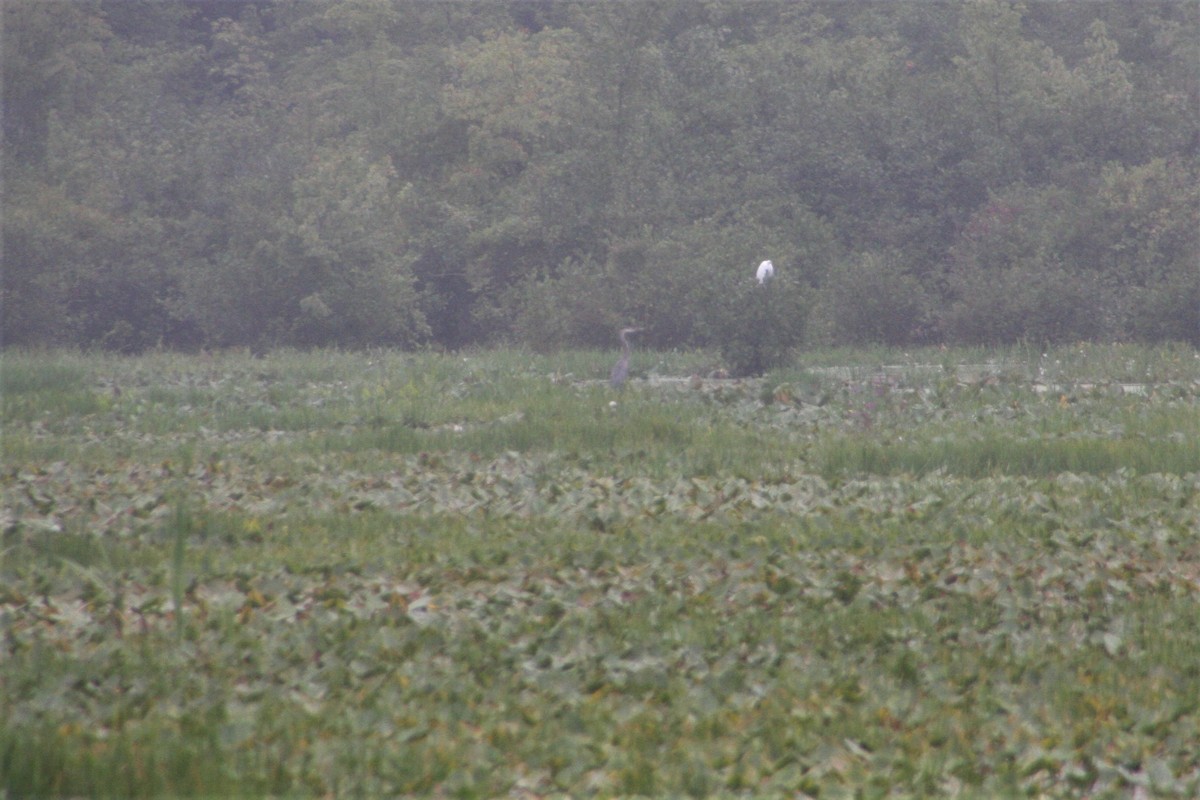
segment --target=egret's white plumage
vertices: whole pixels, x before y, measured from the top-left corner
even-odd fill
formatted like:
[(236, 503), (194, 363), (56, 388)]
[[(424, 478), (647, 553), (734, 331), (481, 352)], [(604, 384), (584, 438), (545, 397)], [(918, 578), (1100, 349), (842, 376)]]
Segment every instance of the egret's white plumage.
[(774, 268), (771, 260), (764, 260), (759, 266), (756, 273), (756, 277), (759, 284), (765, 284), (773, 278), (774, 274)]

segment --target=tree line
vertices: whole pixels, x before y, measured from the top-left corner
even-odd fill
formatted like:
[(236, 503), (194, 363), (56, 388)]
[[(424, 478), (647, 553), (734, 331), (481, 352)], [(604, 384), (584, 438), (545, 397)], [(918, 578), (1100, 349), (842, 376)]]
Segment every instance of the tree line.
[[(611, 345), (616, 328), (637, 323), (652, 347), (729, 346), (750, 323), (774, 339), (736, 343), (753, 349), (798, 343), (1001, 343), (1112, 339), (1200, 341), (1200, 4), (1189, 2), (856, 2), (699, 0), (418, 2), (414, 0), (8, 0), (3, 5), (3, 342), (7, 345), (71, 345), (133, 351), (151, 347), (462, 346), (514, 341), (536, 347)], [(753, 279), (755, 265), (770, 257), (778, 272), (766, 302)]]

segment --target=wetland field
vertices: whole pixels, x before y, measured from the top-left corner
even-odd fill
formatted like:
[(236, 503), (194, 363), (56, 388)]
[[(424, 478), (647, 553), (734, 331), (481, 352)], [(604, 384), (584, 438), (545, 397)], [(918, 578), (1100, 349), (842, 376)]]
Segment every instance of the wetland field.
[(619, 392), (606, 385), (613, 353), (485, 351), (448, 355), (383, 351), (112, 355), (17, 350), (0, 355), (0, 797), (368, 797), (1193, 798), (1200, 792), (1200, 353), (1188, 348), (1080, 345), (1050, 349), (813, 352), (758, 380), (713, 379), (710, 354), (635, 352), (630, 383)]

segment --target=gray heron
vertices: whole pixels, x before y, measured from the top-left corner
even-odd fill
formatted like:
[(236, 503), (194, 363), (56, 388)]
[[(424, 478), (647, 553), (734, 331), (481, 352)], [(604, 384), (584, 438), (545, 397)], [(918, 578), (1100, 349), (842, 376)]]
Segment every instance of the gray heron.
[(641, 332), (642, 328), (625, 328), (620, 331), (619, 336), (622, 346), (621, 356), (613, 368), (610, 375), (610, 385), (614, 388), (621, 388), (627, 380), (631, 353), (631, 346), (627, 338), (629, 334)]

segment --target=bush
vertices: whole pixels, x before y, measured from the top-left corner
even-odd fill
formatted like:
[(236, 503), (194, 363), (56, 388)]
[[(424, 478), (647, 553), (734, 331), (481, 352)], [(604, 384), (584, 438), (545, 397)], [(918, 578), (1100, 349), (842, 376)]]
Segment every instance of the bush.
[[(672, 230), (669, 236), (647, 247), (646, 267), (630, 279), (629, 305), (637, 311), (630, 316), (648, 327), (644, 342), (657, 347), (694, 346), (720, 348), (733, 370), (746, 375), (761, 371), (756, 362), (775, 366), (801, 338), (802, 323), (807, 313), (806, 293), (828, 271), (836, 246), (828, 226), (806, 210), (796, 209), (786, 225), (768, 227), (747, 211), (729, 220), (707, 220)], [(754, 275), (761, 260), (772, 259), (777, 273), (769, 288), (773, 293), (768, 304), (761, 304)], [(769, 341), (755, 344), (749, 323), (757, 319), (787, 341), (778, 347)]]
[(968, 220), (954, 248), (950, 284), (954, 300), (941, 320), (948, 335), (974, 343), (1002, 343), (1025, 339), (1049, 342), (1126, 336), (1147, 340), (1175, 339), (1195, 342), (1200, 335), (1200, 275), (1195, 267), (1200, 249), (1200, 194), (1195, 163), (1156, 159), (1140, 166), (1108, 165), (1096, 170), (1065, 174), (1059, 185), (1034, 187), (1015, 185), (994, 197)]
[(919, 281), (904, 273), (895, 259), (872, 253), (865, 253), (831, 274), (822, 294), (826, 314), (833, 329), (833, 338), (836, 343), (856, 345), (870, 343), (897, 345), (905, 344), (917, 337), (926, 316), (928, 301)]
[[(805, 315), (804, 288), (826, 269), (833, 246), (828, 229), (811, 215), (799, 214), (787, 237), (750, 220), (703, 221), (658, 235), (648, 229), (609, 242), (604, 263), (590, 258), (566, 261), (552, 274), (528, 278), (513, 287), (501, 305), (508, 310), (516, 340), (540, 350), (561, 345), (611, 347), (618, 328), (633, 324), (645, 329), (638, 341), (651, 348), (710, 347), (721, 349), (731, 369), (738, 374), (756, 374), (783, 363), (791, 349), (801, 341)], [(763, 295), (753, 276), (760, 261), (773, 256), (778, 275)]]
[(1075, 274), (1060, 267), (1045, 267), (1037, 263), (990, 271), (975, 271), (955, 276), (956, 299), (943, 316), (943, 327), (953, 339), (972, 344), (1014, 343), (1024, 341), (1046, 344), (1095, 338), (1102, 333), (1104, 326), (1105, 293), (1091, 276)]
[(755, 376), (785, 365), (794, 349), (801, 343), (807, 314), (807, 307), (802, 288), (796, 281), (777, 278), (764, 286), (744, 276), (741, 280), (730, 281), (715, 315), (716, 324), (713, 331), (726, 365), (734, 376)]
[(575, 260), (567, 259), (553, 275), (534, 275), (514, 286), (506, 304), (514, 320), (512, 328), (515, 339), (538, 352), (548, 352), (567, 346), (611, 346), (616, 331), (624, 324), (616, 311), (617, 303), (606, 269), (591, 259)]
[(1134, 338), (1151, 342), (1169, 340), (1184, 341), (1200, 348), (1200, 271), (1193, 266), (1174, 275), (1167, 279), (1140, 289), (1134, 293), (1130, 303), (1129, 326), (1130, 332)]

